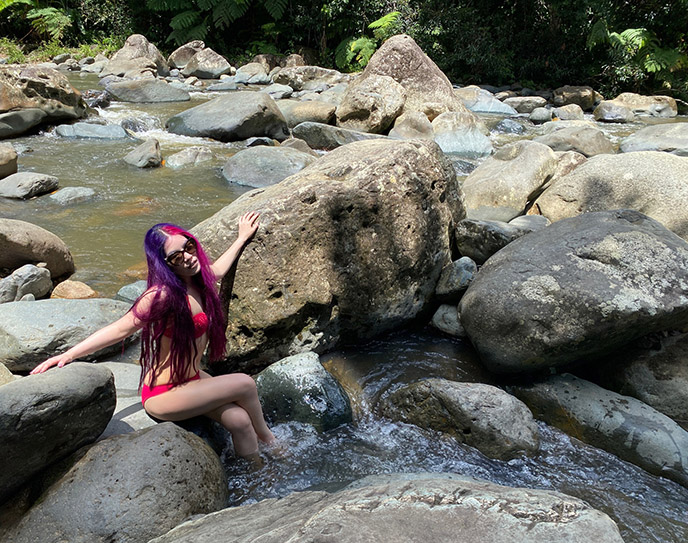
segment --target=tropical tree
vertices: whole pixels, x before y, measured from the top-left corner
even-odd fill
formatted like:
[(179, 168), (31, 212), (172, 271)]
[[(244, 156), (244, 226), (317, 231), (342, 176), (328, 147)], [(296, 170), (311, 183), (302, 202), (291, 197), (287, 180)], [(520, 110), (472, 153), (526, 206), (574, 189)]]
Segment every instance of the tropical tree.
[(60, 41), (63, 37), (68, 28), (72, 25), (72, 11), (63, 3), (40, 2), (37, 0), (0, 0), (0, 12), (9, 11), (11, 19), (18, 20), (24, 19), (29, 21), (33, 29), (41, 38), (53, 41)]

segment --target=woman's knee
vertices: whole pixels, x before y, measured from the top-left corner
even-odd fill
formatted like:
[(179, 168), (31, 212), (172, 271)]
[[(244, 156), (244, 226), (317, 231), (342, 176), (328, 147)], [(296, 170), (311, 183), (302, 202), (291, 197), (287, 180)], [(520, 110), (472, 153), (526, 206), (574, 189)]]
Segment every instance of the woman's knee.
[(255, 395), (257, 395), (257, 388), (254, 379), (249, 375), (242, 373), (234, 373), (223, 376), (227, 382), (238, 395), (244, 397)]
[(254, 431), (253, 430), (251, 419), (246, 411), (238, 407), (234, 407), (225, 411), (222, 415), (221, 418), (223, 424), (230, 432), (242, 434)]

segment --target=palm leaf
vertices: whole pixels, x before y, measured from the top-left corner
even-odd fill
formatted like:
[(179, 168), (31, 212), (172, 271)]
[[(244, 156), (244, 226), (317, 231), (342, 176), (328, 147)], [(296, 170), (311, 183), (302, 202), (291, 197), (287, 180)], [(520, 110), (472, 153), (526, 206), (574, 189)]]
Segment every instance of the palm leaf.
[(213, 10), (212, 15), (213, 21), (218, 28), (222, 29), (227, 27), (234, 21), (246, 13), (250, 4), (250, 0), (223, 0), (217, 4)]
[(271, 17), (276, 20), (280, 19), (286, 10), (288, 4), (288, 0), (263, 0), (263, 4), (266, 10)]
[(178, 14), (172, 18), (170, 22), (170, 26), (175, 30), (179, 29), (180, 30), (187, 29), (199, 23), (200, 17), (197, 11), (189, 10)]
[(65, 29), (71, 25), (72, 21), (70, 17), (62, 11), (51, 7), (39, 9), (33, 9), (28, 12), (26, 17), (31, 20), (31, 24), (39, 34), (46, 35), (56, 41), (60, 40), (64, 34)]
[(594, 23), (587, 38), (586, 45), (589, 50), (600, 44), (606, 44), (610, 42), (610, 37), (606, 21), (603, 18)]

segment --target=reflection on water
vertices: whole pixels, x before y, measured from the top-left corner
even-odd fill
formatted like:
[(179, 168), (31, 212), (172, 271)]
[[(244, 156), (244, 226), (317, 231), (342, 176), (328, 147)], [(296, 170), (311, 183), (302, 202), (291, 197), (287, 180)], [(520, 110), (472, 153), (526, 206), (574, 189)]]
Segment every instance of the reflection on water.
[(626, 543), (674, 543), (686, 541), (688, 534), (688, 489), (668, 480), (654, 476), (605, 452), (582, 443), (540, 422), (541, 443), (539, 453), (535, 458), (524, 457), (506, 461), (493, 460), (445, 435), (377, 417), (373, 412), (378, 397), (394, 387), (426, 377), (442, 376), (459, 381), (476, 381), (486, 377), (479, 368), (471, 348), (463, 342), (426, 332), (397, 332), (364, 346), (323, 356), (324, 364), (338, 377), (355, 375), (355, 379), (345, 378), (344, 383), (358, 381), (358, 390), (354, 393), (359, 410), (356, 422), (319, 434), (310, 426), (298, 423), (280, 424), (273, 428), (283, 452), (270, 455), (266, 468), (251, 472), (231, 458), (224, 459), (230, 482), (230, 505), (253, 503), (262, 499), (286, 496), (290, 492), (312, 489), (336, 490), (351, 481), (367, 475), (400, 472), (449, 472), (488, 480), (502, 485), (559, 491), (580, 498), (606, 513), (616, 521)]

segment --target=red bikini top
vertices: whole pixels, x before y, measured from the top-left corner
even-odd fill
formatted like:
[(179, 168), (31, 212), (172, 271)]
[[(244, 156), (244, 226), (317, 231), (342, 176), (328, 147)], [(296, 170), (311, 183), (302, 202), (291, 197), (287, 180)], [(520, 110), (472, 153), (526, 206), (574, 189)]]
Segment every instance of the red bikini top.
[[(204, 312), (200, 312), (191, 316), (192, 318), (194, 326), (194, 338), (196, 339), (200, 337), (205, 334), (208, 330), (209, 326), (209, 320), (207, 314)], [(173, 326), (169, 326), (162, 334), (167, 337), (172, 337), (173, 333)], [(187, 300), (190, 308), (190, 301)]]

